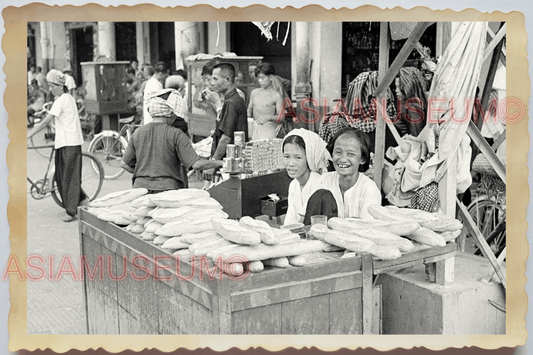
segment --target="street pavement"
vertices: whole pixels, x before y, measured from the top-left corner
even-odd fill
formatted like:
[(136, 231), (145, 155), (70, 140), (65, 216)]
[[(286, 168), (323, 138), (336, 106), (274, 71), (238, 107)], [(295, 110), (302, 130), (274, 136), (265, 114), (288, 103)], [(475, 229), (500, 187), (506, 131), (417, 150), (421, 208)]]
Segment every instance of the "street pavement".
[[(56, 280), (56, 276), (64, 257), (70, 258), (75, 272), (79, 275), (79, 260), (80, 251), (78, 227), (77, 222), (66, 223), (61, 220), (65, 213), (49, 196), (41, 200), (35, 200), (29, 195), (31, 185), (27, 183), (27, 247), (28, 257), (32, 255), (42, 256), (45, 262), (34, 260), (32, 264), (42, 266), (46, 271), (45, 279), (38, 281), (27, 281), (27, 334), (87, 334), (83, 296), (83, 282), (75, 280), (72, 275), (67, 273), (63, 275), (60, 280)], [(48, 158), (43, 157), (33, 150), (28, 150), (27, 158), (28, 176), (33, 180), (38, 180), (44, 175), (48, 162)], [(131, 188), (131, 174), (126, 172), (116, 180), (105, 180), (99, 196), (116, 191)], [(195, 173), (189, 180), (190, 187), (202, 187), (203, 183), (197, 180)], [(52, 280), (48, 271), (50, 263), (54, 265)], [(87, 150), (88, 142), (85, 142), (83, 151)], [(38, 276), (38, 272), (34, 271), (31, 275)], [(63, 270), (68, 269), (68, 265), (64, 265)]]

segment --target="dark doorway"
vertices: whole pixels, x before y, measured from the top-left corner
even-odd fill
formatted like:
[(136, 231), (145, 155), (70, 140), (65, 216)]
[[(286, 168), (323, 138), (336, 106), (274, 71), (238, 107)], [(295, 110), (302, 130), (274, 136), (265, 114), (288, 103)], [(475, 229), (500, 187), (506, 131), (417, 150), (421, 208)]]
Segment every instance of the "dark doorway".
[(135, 22), (115, 22), (115, 32), (116, 54), (116, 61), (130, 61), (136, 58), (137, 54), (136, 43), (136, 26)]
[(288, 22), (277, 22), (272, 25), (271, 30), (273, 39), (268, 42), (266, 37), (261, 35), (260, 29), (251, 22), (230, 22), (231, 50), (239, 56), (263, 56), (263, 62), (271, 63), (274, 67), (277, 75), (278, 75), (291, 81), (291, 35), (290, 32), (284, 46), (283, 41), (285, 37), (288, 25)]
[(73, 75), (76, 82), (77, 86), (82, 86), (82, 69), (80, 63), (83, 62), (89, 62), (93, 61), (93, 26), (87, 26), (87, 27), (72, 29), (71, 32), (71, 37), (73, 41), (73, 46), (70, 48), (74, 48), (73, 63)]

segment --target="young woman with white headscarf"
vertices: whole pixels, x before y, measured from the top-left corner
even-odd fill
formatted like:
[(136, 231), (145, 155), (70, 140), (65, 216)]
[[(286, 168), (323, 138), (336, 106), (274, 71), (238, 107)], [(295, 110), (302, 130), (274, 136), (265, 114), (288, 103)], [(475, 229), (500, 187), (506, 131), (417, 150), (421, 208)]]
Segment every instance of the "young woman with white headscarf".
[(309, 197), (319, 188), (320, 175), (327, 170), (327, 166), (330, 155), (326, 148), (326, 143), (314, 132), (304, 129), (294, 129), (285, 136), (282, 147), (284, 163), (289, 177), (295, 179), (289, 184), (288, 205), (288, 210), (284, 221), (284, 225), (288, 225), (303, 222)]

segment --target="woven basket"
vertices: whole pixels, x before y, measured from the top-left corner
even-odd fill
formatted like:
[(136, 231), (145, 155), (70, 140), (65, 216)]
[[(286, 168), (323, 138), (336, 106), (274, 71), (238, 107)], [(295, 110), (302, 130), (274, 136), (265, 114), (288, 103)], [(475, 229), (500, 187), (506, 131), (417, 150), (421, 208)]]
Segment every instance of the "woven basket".
[(474, 160), (472, 164), (472, 171), (482, 174), (484, 174), (492, 176), (498, 176), (498, 175), (486, 157), (481, 153), (479, 153)]

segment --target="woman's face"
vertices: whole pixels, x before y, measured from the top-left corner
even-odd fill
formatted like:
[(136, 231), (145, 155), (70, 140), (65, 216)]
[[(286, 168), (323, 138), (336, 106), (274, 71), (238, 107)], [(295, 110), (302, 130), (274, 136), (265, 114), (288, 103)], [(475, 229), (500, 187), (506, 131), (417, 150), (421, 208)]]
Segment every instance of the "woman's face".
[(61, 96), (63, 93), (63, 87), (62, 85), (58, 85), (54, 83), (49, 83), (49, 86), (50, 90), (54, 96), (55, 97)]
[(360, 164), (363, 163), (362, 158), (362, 147), (358, 140), (350, 134), (344, 134), (337, 138), (335, 143), (332, 156), (334, 167), (339, 175), (346, 176), (355, 175), (358, 171)]
[(395, 78), (395, 89), (396, 95), (398, 99), (403, 99), (404, 97), (403, 93), (402, 93), (400, 84), (400, 80), (399, 78)]
[(283, 152), (283, 158), (285, 167), (288, 174), (290, 178), (295, 179), (299, 178), (309, 171), (309, 168), (307, 163), (305, 151), (301, 147), (296, 144), (292, 143), (288, 143), (284, 145)]

